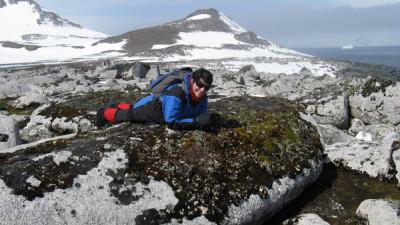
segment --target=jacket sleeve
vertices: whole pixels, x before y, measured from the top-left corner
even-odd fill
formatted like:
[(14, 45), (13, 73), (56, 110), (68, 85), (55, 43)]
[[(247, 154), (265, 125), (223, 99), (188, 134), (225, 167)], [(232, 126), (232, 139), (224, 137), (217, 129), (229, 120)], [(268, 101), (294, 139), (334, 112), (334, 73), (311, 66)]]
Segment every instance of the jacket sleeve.
[(200, 102), (198, 107), (199, 107), (198, 109), (197, 116), (201, 114), (207, 113), (208, 107), (208, 98), (206, 95), (203, 100)]
[(181, 87), (177, 86), (177, 87), (172, 89), (168, 91), (162, 96), (163, 112), (164, 117), (165, 121), (168, 125), (169, 128), (179, 130), (190, 130), (199, 128), (196, 121), (194, 117), (183, 118), (183, 104), (185, 104), (185, 95)]

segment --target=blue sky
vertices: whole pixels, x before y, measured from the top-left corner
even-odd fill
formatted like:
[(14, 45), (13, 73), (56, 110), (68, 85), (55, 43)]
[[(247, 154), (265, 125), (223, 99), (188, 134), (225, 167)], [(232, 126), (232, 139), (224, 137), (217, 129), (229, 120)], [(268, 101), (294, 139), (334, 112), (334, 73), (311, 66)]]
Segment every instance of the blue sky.
[(270, 0), (154, 0), (139, 1), (131, 0), (36, 0), (44, 9), (56, 12), (59, 15), (85, 27), (111, 35), (116, 35), (140, 28), (157, 25), (181, 18), (200, 8), (214, 8), (220, 11), (248, 30), (253, 31), (259, 35), (280, 45), (291, 48), (314, 47), (336, 47), (351, 44), (357, 46), (400, 45), (400, 0), (282, 0), (278, 1)]

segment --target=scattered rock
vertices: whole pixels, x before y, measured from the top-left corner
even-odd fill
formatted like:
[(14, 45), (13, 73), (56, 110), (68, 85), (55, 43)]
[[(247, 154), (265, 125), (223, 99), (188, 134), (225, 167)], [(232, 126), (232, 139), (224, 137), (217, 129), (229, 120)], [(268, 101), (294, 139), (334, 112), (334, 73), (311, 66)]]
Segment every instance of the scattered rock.
[(48, 102), (48, 100), (45, 94), (40, 90), (34, 90), (36, 91), (27, 92), (25, 93), (14, 102), (13, 104), (15, 108), (20, 108), (18, 109), (24, 108), (33, 104), (40, 105), (47, 104)]
[(332, 125), (318, 125), (318, 129), (321, 136), (323, 140), (326, 145), (331, 145), (336, 143), (349, 142), (353, 142), (357, 140), (353, 137), (347, 134), (341, 130)]
[(393, 152), (392, 156), (394, 164), (396, 171), (396, 178), (398, 182), (398, 186), (400, 186), (400, 141), (395, 141), (392, 146), (393, 148)]
[(315, 214), (302, 214), (292, 219), (288, 220), (283, 223), (285, 225), (329, 225), (329, 223), (328, 223)]
[(325, 153), (327, 153), (329, 159), (336, 165), (362, 173), (365, 173), (372, 177), (384, 178), (383, 177), (389, 178), (393, 177), (392, 159), (393, 143), (399, 140), (396, 133), (392, 133), (380, 141), (376, 141), (366, 142), (362, 140), (342, 142), (325, 146)]
[(349, 131), (350, 134), (354, 136), (358, 134), (360, 131), (364, 131), (365, 129), (365, 125), (363, 121), (357, 118), (353, 118), (351, 121), (351, 126), (348, 131)]
[(388, 200), (378, 199), (369, 199), (362, 202), (355, 213), (360, 217), (366, 220), (368, 225), (381, 225), (385, 224), (390, 225), (400, 224), (400, 201), (391, 200), (387, 199)]
[(335, 99), (330, 99), (326, 101), (321, 101), (315, 105), (308, 105), (306, 112), (311, 114), (319, 124), (330, 124), (339, 127), (343, 129), (348, 129), (349, 120), (350, 116), (348, 112), (348, 101), (346, 101), (346, 95), (340, 96)]
[(13, 119), (9, 117), (4, 115), (0, 115), (0, 153), (2, 149), (3, 150), (13, 147), (21, 143), (20, 142), (19, 130), (16, 125), (14, 120)]
[(366, 85), (360, 89), (354, 94), (350, 96), (351, 110), (352, 116), (360, 119), (366, 124), (391, 124), (395, 126), (400, 124), (400, 101), (397, 100), (400, 99), (400, 86), (398, 82), (390, 82), (390, 86), (382, 86), (383, 84), (376, 82), (372, 83), (376, 86), (373, 87), (379, 86), (372, 90), (370, 89), (371, 83), (367, 81)]
[(135, 78), (145, 78), (146, 76), (146, 75), (150, 69), (150, 65), (145, 63), (140, 62), (136, 62), (133, 64), (132, 71), (132, 76)]

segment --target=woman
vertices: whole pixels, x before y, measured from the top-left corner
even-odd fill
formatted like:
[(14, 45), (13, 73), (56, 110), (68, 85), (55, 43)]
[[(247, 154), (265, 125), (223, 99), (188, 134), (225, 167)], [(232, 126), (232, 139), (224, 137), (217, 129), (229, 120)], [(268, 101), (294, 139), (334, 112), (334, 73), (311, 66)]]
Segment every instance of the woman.
[(201, 68), (193, 72), (187, 72), (181, 84), (174, 84), (170, 86), (162, 93), (160, 97), (156, 97), (152, 94), (141, 99), (132, 106), (126, 103), (121, 103), (114, 107), (100, 109), (97, 113), (96, 125), (101, 128), (107, 123), (134, 122), (143, 123), (152, 123), (167, 124), (169, 128), (181, 130), (182, 129), (206, 129), (219, 119), (219, 115), (214, 113), (207, 113), (208, 103), (207, 92), (211, 87), (213, 80), (213, 74), (204, 68)]

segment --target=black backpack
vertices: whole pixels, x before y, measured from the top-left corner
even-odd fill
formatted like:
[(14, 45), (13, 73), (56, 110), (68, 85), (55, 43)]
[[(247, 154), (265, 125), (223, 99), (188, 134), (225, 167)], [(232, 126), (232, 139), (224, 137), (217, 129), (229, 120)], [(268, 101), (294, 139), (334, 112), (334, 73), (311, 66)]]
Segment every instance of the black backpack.
[(182, 83), (185, 75), (189, 73), (193, 72), (193, 69), (189, 67), (185, 67), (178, 69), (174, 70), (171, 72), (164, 74), (159, 75), (156, 79), (151, 82), (149, 86), (153, 94), (156, 98), (160, 97), (163, 92), (170, 86), (175, 84)]

